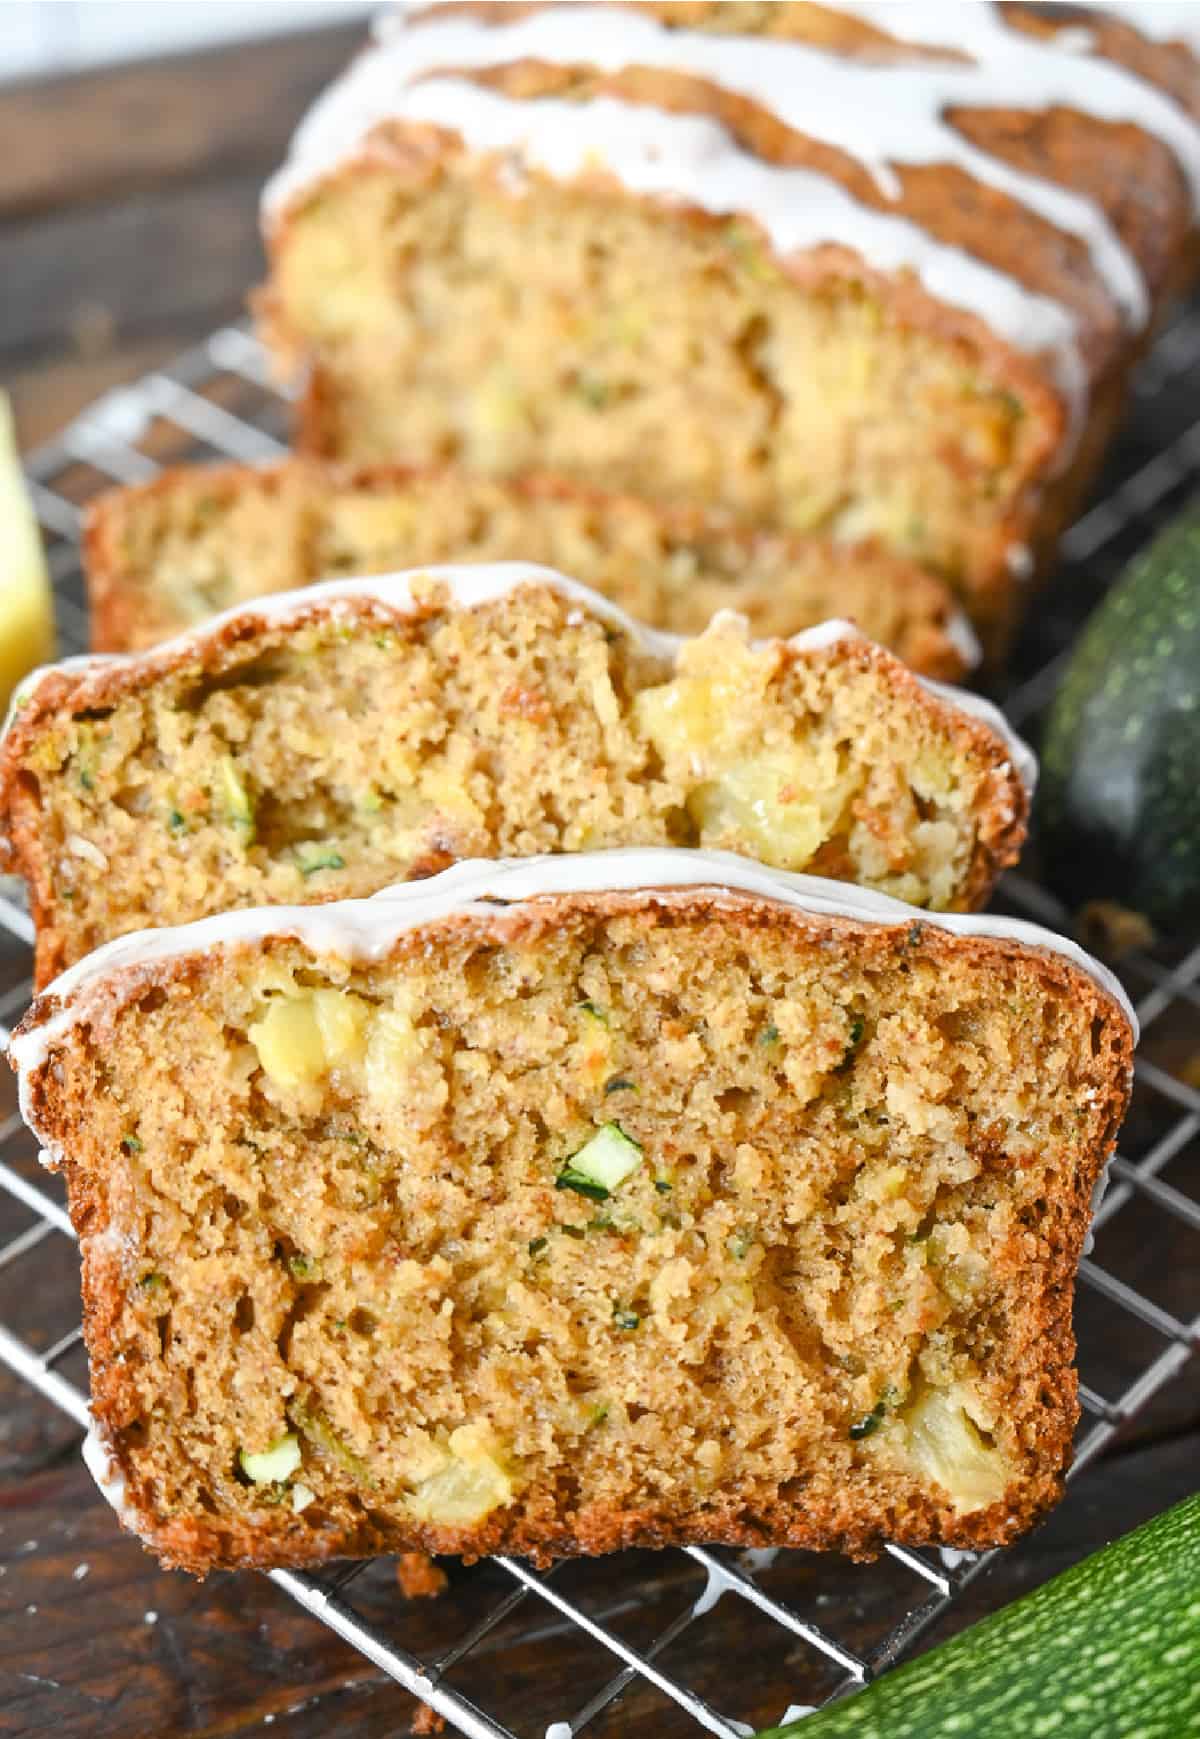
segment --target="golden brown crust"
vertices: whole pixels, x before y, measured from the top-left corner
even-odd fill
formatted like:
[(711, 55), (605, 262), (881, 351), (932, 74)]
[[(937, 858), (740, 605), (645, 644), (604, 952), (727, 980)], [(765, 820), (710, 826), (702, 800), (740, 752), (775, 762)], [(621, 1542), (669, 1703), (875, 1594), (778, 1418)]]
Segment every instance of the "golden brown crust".
[[(314, 1567), (337, 1557), (412, 1550), (475, 1557), (510, 1551), (544, 1564), (556, 1557), (697, 1543), (838, 1550), (860, 1559), (876, 1555), (885, 1542), (976, 1549), (1007, 1543), (1030, 1526), (1059, 1498), (1079, 1412), (1071, 1314), (1074, 1279), (1091, 1217), (1091, 1195), (1125, 1114), (1132, 1081), (1133, 1035), (1123, 1012), (1091, 978), (1061, 956), (1033, 951), (1005, 938), (952, 935), (926, 924), (915, 939), (903, 926), (865, 925), (849, 918), (819, 918), (740, 893), (672, 890), (669, 904), (742, 929), (748, 941), (770, 929), (853, 952), (882, 966), (899, 946), (927, 954), (938, 967), (986, 971), (1003, 962), (1090, 1018), (1096, 1078), (1105, 1083), (1089, 1107), (1090, 1149), (1039, 1228), (1021, 1231), (1005, 1255), (1022, 1282), (1022, 1314), (1008, 1318), (1015, 1416), (1021, 1419), (1032, 1470), (997, 1503), (966, 1515), (926, 1494), (898, 1504), (878, 1492), (825, 1491), (819, 1498), (800, 1481), (765, 1503), (759, 1495), (720, 1490), (682, 1512), (665, 1505), (628, 1510), (573, 1506), (569, 1478), (550, 1491), (544, 1485), (467, 1531), (392, 1521), (367, 1509), (314, 1523), (279, 1508), (255, 1511), (254, 1519), (156, 1515), (152, 1493), (138, 1489), (136, 1464), (121, 1446), (121, 1432), (137, 1414), (135, 1384), (113, 1331), (122, 1306), (122, 1286), (104, 1240), (112, 1213), (104, 1179), (77, 1158), (87, 1140), (80, 1115), (65, 1101), (56, 1054), (72, 1037), (60, 1038), (26, 1082), (31, 1121), (51, 1138), (67, 1179), (71, 1213), (83, 1256), (84, 1327), (92, 1371), (93, 1416), (126, 1485), (127, 1521), (165, 1564), (203, 1575), (212, 1568)], [(545, 896), (487, 917), (459, 916), (403, 934), (392, 949), (392, 960), (427, 951), (454, 929), (493, 944), (543, 935), (581, 911), (600, 917), (663, 907), (662, 896), (646, 892)], [(213, 967), (208, 955), (182, 956), (112, 971), (100, 1000), (90, 1002), (83, 1041), (98, 1051), (113, 1040), (121, 1009), (157, 987), (193, 983)], [(18, 1034), (50, 1020), (60, 1005), (54, 995), (38, 998)]]
[[(217, 678), (246, 660), (247, 648), (263, 649), (330, 615), (330, 604), (316, 600), (291, 614), (285, 627), (263, 622), (251, 606), (215, 628), (118, 661), (98, 660), (91, 668), (54, 669), (34, 689), (0, 744), (0, 860), (26, 880), (35, 928), (35, 984), (42, 988), (73, 961), (68, 930), (58, 917), (63, 910), (55, 894), (50, 844), (43, 821), (40, 784), (30, 765), (41, 734), (63, 718), (109, 709), (125, 697), (143, 692), (185, 671), (199, 682)], [(985, 722), (935, 694), (895, 657), (866, 639), (837, 641), (832, 654), (847, 671), (872, 671), (883, 682), (899, 710), (924, 718), (956, 748), (984, 768), (977, 808), (977, 825), (969, 867), (951, 909), (969, 911), (982, 908), (1000, 874), (1017, 861), (1027, 832), (1029, 797), (1004, 741)], [(365, 595), (338, 604), (339, 618), (389, 622), (433, 617), (444, 605), (435, 600), (421, 602), (407, 615)], [(776, 642), (782, 664), (831, 656)], [(444, 868), (451, 859), (442, 857), (415, 865), (414, 877)], [(835, 863), (815, 866), (826, 875), (850, 879)], [(310, 895), (313, 904), (336, 896), (335, 891)]]
[[(738, 552), (748, 574), (766, 559), (774, 570), (785, 560), (807, 569), (816, 561), (828, 569), (828, 615), (845, 615), (843, 578), (863, 566), (894, 600), (895, 636), (886, 643), (918, 673), (954, 683), (968, 673), (960, 639), (951, 626), (959, 609), (948, 586), (915, 564), (872, 543), (837, 542), (822, 537), (770, 531), (737, 522), (730, 515), (698, 508), (662, 506), (554, 476), (532, 475), (509, 480), (489, 480), (488, 487), (517, 502), (556, 501), (594, 510), (601, 524), (618, 522), (624, 514), (650, 518), (664, 542), (684, 544), (715, 540)], [(446, 469), (393, 464), (353, 467), (294, 457), (267, 468), (230, 465), (170, 468), (145, 484), (107, 491), (89, 502), (84, 523), (84, 566), (88, 593), (92, 651), (103, 653), (142, 651), (163, 637), (144, 617), (146, 574), (132, 567), (124, 545), (131, 525), (160, 505), (202, 490), (229, 503), (253, 488), (271, 498), (300, 486), (315, 504), (331, 490), (354, 490), (374, 494), (453, 482), (456, 474)], [(673, 628), (675, 623), (653, 619), (646, 625)], [(462, 476), (463, 489), (469, 491), (477, 480)]]

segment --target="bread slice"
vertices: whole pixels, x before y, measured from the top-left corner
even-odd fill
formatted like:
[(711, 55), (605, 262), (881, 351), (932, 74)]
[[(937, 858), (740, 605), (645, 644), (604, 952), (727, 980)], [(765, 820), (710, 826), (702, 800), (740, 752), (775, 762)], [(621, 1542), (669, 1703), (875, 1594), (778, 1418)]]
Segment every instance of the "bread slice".
[(264, 340), (301, 391), (298, 442), (307, 452), (352, 463), (447, 461), (499, 476), (539, 469), (667, 502), (720, 507), (761, 526), (876, 540), (953, 583), (990, 654), (998, 654), (1029, 596), (1026, 583), (1091, 484), (1122, 409), (1127, 374), (1157, 319), (1195, 275), (1200, 158), (1200, 59), (1191, 45), (1153, 40), (1152, 7), (1137, 9), (1134, 29), (1105, 7), (1078, 11), (1090, 52), (1057, 28), (1058, 8), (1027, 5), (873, 6), (642, 0), (625, 6), (465, 2), (390, 20), (306, 116), (263, 202), (270, 277), (258, 303)]
[(647, 624), (690, 635), (701, 631), (718, 609), (731, 606), (746, 615), (755, 634), (786, 636), (833, 616), (848, 618), (922, 674), (954, 681), (978, 661), (978, 646), (948, 587), (913, 563), (867, 543), (837, 543), (819, 536), (754, 531), (718, 513), (659, 508), (630, 495), (608, 495), (547, 478), (487, 479), (446, 470), (423, 472), (385, 465), (356, 471), (292, 459), (271, 467), (178, 467), (143, 485), (107, 492), (88, 508), (85, 562), (95, 651), (138, 651), (240, 603), (328, 578), (396, 571), (430, 563), (522, 559), (568, 571)]
[(814, 868), (944, 909), (976, 906), (1019, 848), (1025, 827), (1027, 752), (983, 702), (924, 686), (889, 654), (836, 622), (789, 641), (748, 642), (743, 618), (726, 614), (692, 642), (645, 632), (598, 596), (543, 568), (503, 565), (324, 585), (236, 611), (194, 634), (133, 658), (53, 667), (28, 687), (0, 752), (0, 824), (32, 892), (40, 983), (98, 943), (148, 924), (176, 924), (227, 908), (364, 895), (463, 858), (642, 844), (708, 845), (734, 849), (793, 870)]
[(689, 1541), (874, 1551), (885, 1540), (977, 1548), (1010, 1540), (1057, 1497), (1077, 1415), (1070, 1299), (1093, 1192), (1127, 1102), (1134, 1033), (1118, 985), (1070, 944), (1024, 923), (928, 915), (839, 884), (771, 872), (726, 854), (642, 850), (457, 868), (364, 902), (241, 913), (117, 941), (71, 971), (37, 1002), (12, 1042), (26, 1117), (66, 1177), (81, 1250), (98, 1471), (122, 1483), (125, 1520), (166, 1563), (200, 1571), (402, 1550), (554, 1556)]

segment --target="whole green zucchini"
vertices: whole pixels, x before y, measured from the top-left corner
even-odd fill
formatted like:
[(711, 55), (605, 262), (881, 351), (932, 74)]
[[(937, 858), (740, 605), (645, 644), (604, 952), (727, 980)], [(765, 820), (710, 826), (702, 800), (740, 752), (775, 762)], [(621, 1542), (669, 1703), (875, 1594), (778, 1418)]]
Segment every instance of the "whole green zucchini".
[(1200, 503), (1195, 503), (1137, 558), (1085, 627), (1049, 715), (1042, 746), (1042, 771), (1036, 814), (1046, 879), (1072, 910), (1096, 899), (1110, 900), (1141, 915), (1161, 930), (1195, 930), (1200, 923)]
[(918, 1659), (883, 1676), (866, 1689), (811, 1716), (759, 1734), (756, 1739), (1028, 1739), (1193, 1739), (1200, 1734), (1200, 1498), (1198, 1494), (1083, 1561), (1037, 1590)]

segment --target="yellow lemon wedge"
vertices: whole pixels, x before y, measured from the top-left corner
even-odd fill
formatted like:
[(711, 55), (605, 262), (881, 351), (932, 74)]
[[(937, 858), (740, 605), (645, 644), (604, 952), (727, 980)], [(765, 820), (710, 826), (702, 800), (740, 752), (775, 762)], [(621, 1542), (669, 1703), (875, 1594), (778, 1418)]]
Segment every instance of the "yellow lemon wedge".
[(44, 552), (16, 447), (11, 407), (6, 396), (0, 392), (0, 713), (7, 705), (15, 686), (30, 669), (54, 656), (53, 608)]

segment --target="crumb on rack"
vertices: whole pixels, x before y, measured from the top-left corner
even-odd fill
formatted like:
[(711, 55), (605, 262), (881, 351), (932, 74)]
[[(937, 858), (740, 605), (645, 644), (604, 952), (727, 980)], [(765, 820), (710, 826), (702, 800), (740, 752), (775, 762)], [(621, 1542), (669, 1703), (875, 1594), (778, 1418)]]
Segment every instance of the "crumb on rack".
[(434, 1598), (443, 1593), (448, 1585), (448, 1577), (426, 1552), (414, 1551), (399, 1554), (396, 1563), (397, 1584), (407, 1599)]

